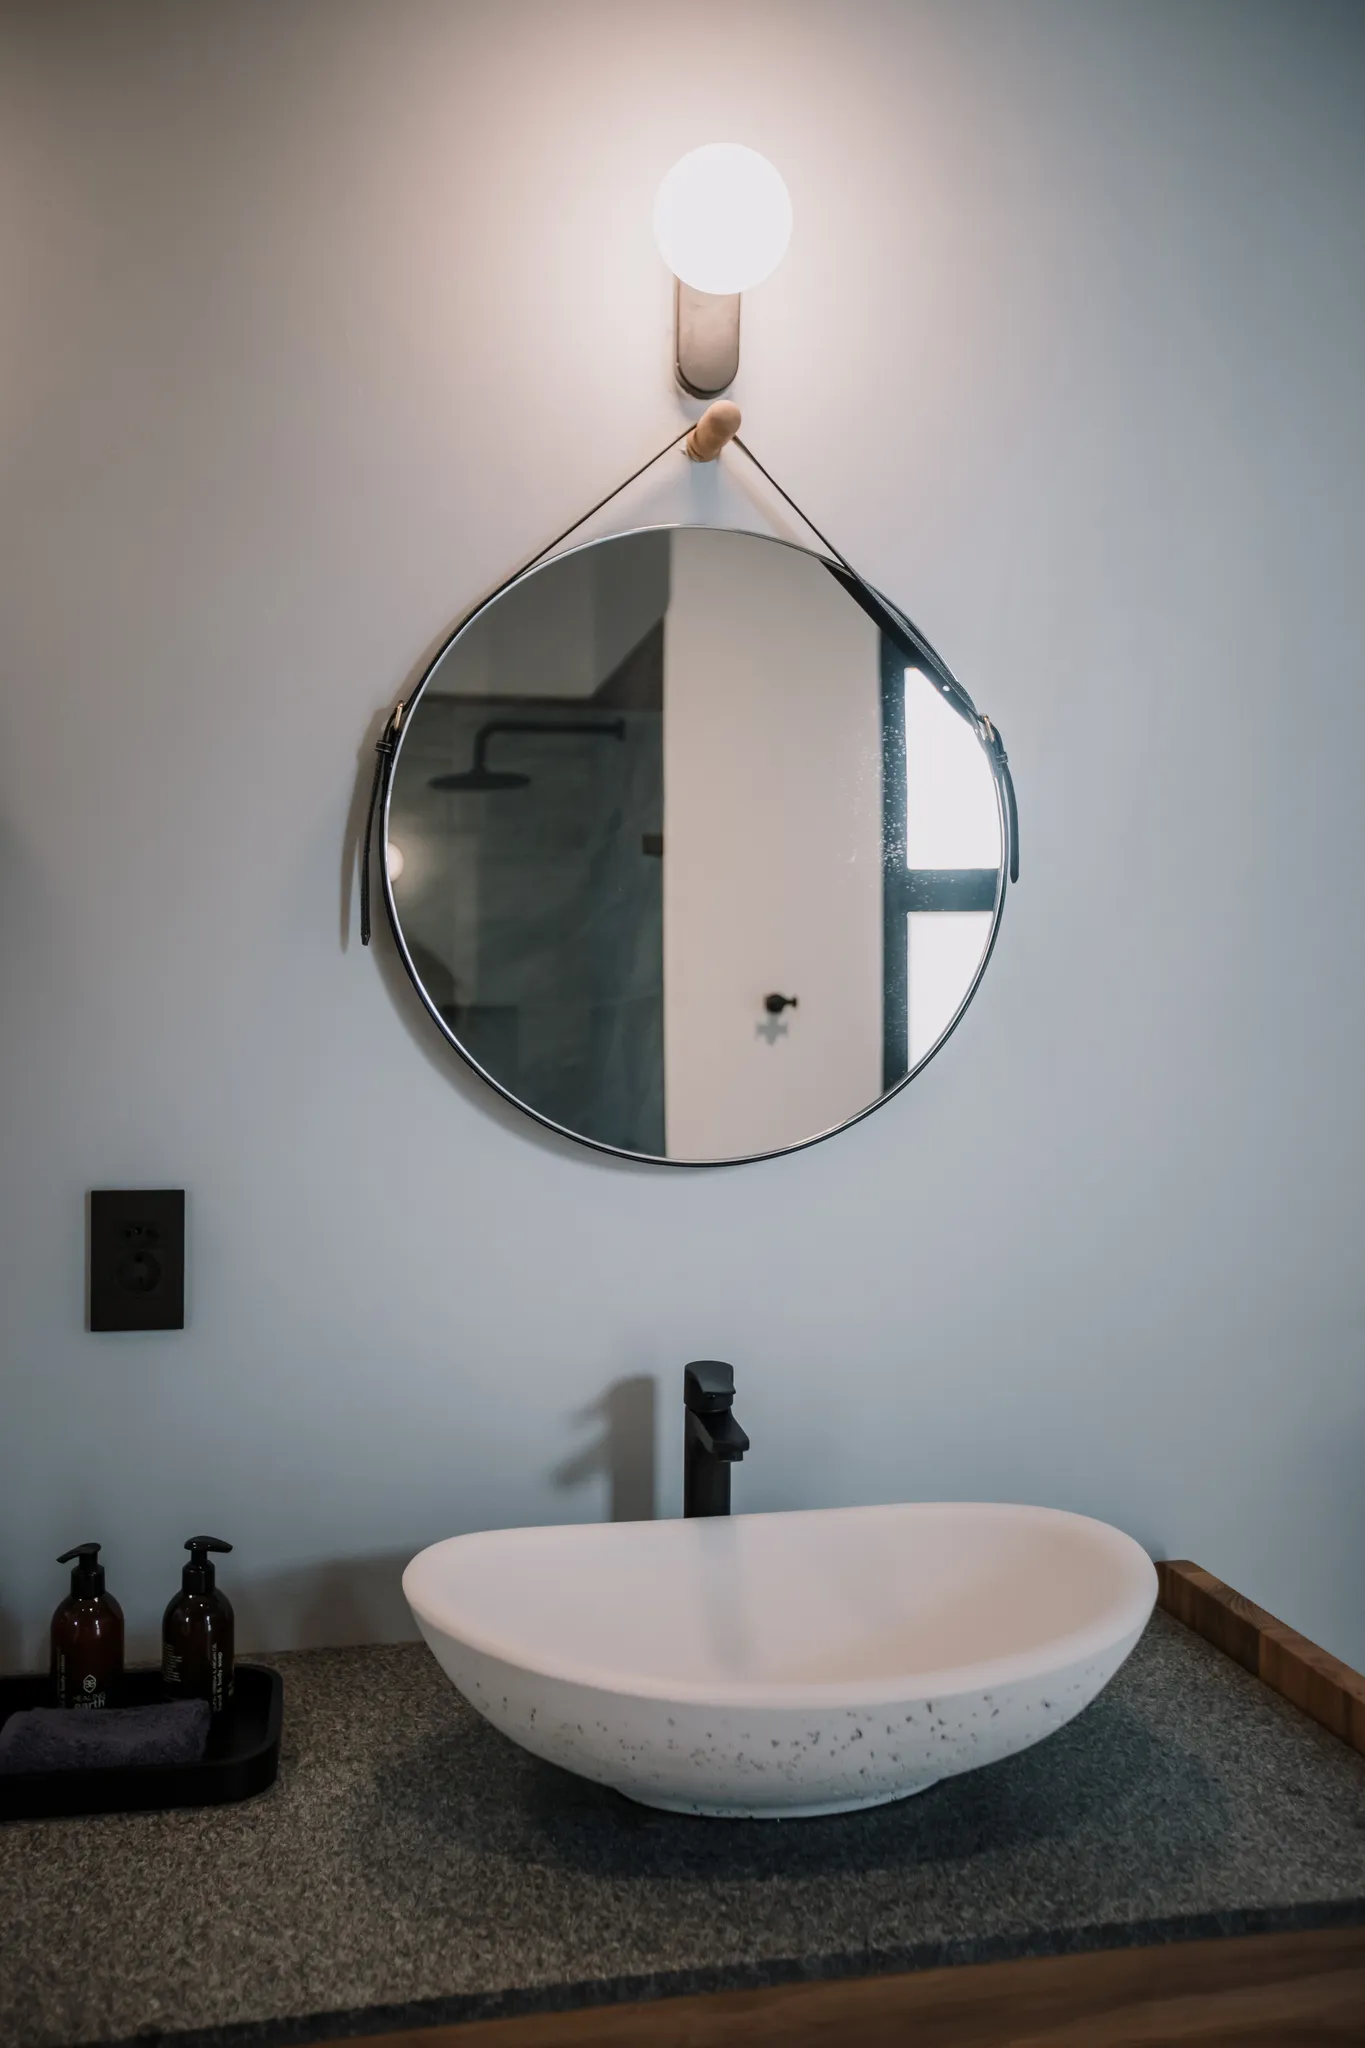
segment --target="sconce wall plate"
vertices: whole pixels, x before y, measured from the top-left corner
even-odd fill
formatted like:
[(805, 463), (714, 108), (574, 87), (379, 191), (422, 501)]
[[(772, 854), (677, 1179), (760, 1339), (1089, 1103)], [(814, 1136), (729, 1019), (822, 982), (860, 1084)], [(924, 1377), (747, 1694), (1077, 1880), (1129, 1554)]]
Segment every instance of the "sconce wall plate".
[(675, 371), (680, 388), (697, 399), (711, 399), (728, 389), (738, 372), (740, 337), (740, 293), (763, 281), (782, 258), (792, 233), (792, 205), (784, 182), (774, 166), (756, 151), (739, 144), (717, 143), (701, 146), (676, 162), (663, 180), (655, 201), (654, 228), (661, 254), (675, 278)]
[(675, 278), (675, 368), (678, 382), (687, 393), (699, 399), (711, 399), (731, 386), (739, 367), (741, 294), (707, 294)]

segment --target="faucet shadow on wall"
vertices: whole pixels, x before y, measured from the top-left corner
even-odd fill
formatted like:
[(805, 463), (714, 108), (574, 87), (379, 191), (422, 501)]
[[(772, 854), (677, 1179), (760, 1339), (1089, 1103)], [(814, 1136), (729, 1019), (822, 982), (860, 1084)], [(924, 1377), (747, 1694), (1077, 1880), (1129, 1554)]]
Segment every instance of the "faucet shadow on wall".
[(593, 1440), (554, 1467), (551, 1477), (555, 1487), (569, 1491), (601, 1476), (607, 1478), (609, 1520), (619, 1522), (655, 1519), (657, 1511), (656, 1389), (654, 1378), (637, 1374), (611, 1383), (600, 1398), (576, 1413), (574, 1421), (581, 1425), (598, 1424)]

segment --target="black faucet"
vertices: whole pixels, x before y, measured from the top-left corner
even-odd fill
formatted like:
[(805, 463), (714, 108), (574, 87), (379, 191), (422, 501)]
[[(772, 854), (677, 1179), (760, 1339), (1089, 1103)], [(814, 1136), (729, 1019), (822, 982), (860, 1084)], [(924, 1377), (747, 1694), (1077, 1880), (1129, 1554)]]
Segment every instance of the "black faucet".
[(684, 1465), (684, 1517), (729, 1515), (731, 1505), (731, 1466), (741, 1460), (751, 1441), (733, 1417), (734, 1371), (728, 1363), (706, 1360), (687, 1364), (684, 1374), (685, 1432)]

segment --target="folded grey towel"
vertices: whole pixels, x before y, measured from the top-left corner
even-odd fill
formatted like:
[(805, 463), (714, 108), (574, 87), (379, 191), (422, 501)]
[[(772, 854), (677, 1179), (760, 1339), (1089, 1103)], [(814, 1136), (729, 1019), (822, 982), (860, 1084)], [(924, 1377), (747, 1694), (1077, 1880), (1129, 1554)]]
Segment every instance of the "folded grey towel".
[(119, 1709), (39, 1708), (15, 1712), (0, 1726), (0, 1774), (110, 1767), (185, 1764), (200, 1761), (206, 1745), (211, 1717), (207, 1700), (186, 1700)]

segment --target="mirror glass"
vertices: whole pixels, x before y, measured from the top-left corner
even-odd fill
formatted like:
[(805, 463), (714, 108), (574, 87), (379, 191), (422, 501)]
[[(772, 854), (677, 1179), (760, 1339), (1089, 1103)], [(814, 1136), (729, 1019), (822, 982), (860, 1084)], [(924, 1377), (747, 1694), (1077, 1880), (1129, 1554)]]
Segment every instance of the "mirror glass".
[(856, 1118), (904, 1082), (951, 1030), (987, 959), (1002, 907), (1004, 831), (996, 774), (970, 703), (900, 615), (875, 616), (824, 558), (782, 541), (732, 530), (686, 527), (623, 534), (564, 553), (521, 578), (459, 629), (431, 666), (402, 723), (389, 785), (385, 879), (400, 950), (434, 1020), (487, 1080), (540, 1119), (599, 1147), (690, 1164), (751, 1157), (802, 1145)]

